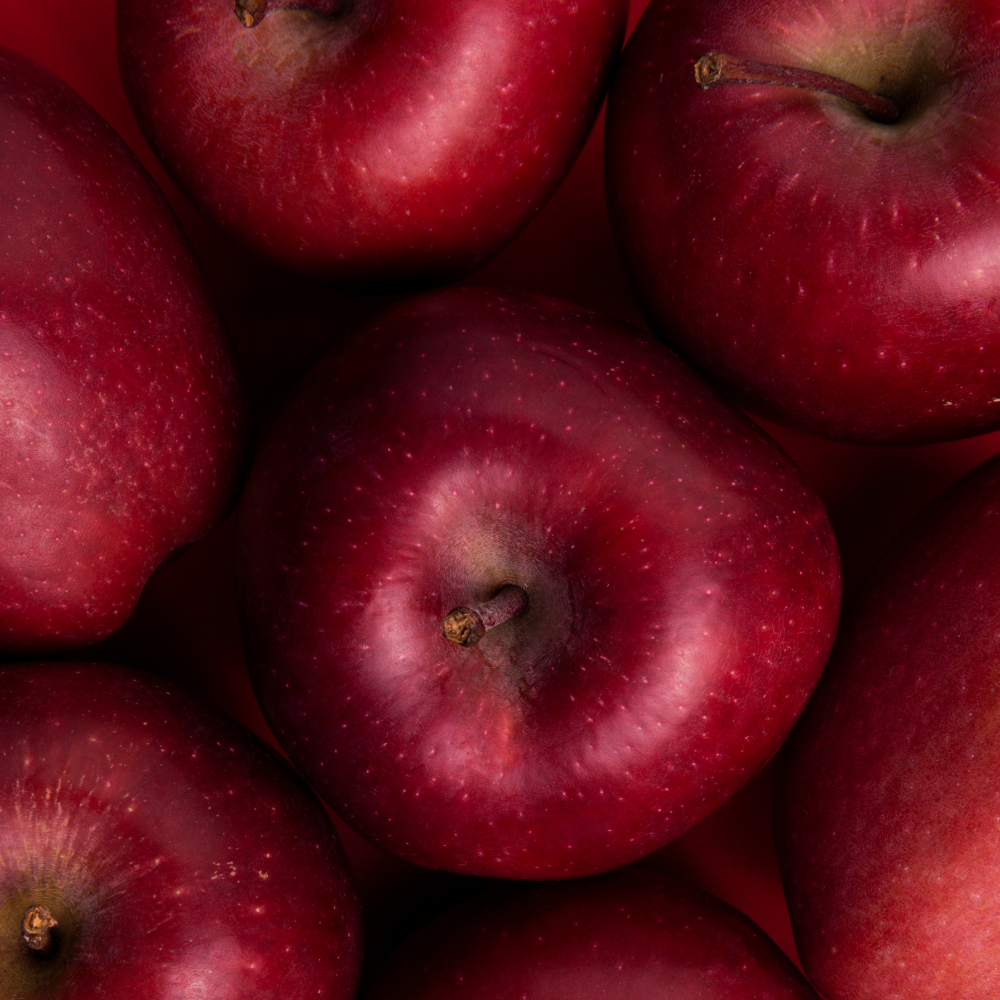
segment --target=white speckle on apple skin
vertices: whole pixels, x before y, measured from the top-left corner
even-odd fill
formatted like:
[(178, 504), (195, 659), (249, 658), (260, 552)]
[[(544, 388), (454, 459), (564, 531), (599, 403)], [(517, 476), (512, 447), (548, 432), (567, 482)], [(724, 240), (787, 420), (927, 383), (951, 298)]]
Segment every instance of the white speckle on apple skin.
[(207, 534), (224, 517), (242, 461), (245, 438), (243, 391), (226, 336), (180, 228), (162, 197), (119, 137), (77, 95), (39, 68), (8, 52), (0, 53), (0, 98), (7, 127), (0, 139), (0, 224), (0, 518), (0, 650), (9, 654), (81, 647), (105, 637), (125, 621), (149, 575), (175, 550)]
[[(27, 905), (49, 905), (59, 920), (57, 947), (66, 955), (60, 998), (86, 1000), (101, 993), (164, 1000), (234, 997), (238, 988), (266, 1000), (321, 996), (346, 1000), (353, 996), (358, 968), (359, 912), (342, 850), (320, 804), (261, 742), (181, 692), (138, 672), (96, 664), (38, 663), (0, 667), (0, 724), (10, 743), (0, 750), (0, 925), (19, 920)], [(289, 970), (283, 953), (286, 940), (310, 959)], [(34, 987), (40, 968), (16, 963), (13, 972)]]
[[(120, 62), (126, 89), (141, 126), (163, 162), (202, 210), (260, 252), (288, 267), (344, 284), (435, 285), (476, 269), (525, 227), (567, 172), (595, 120), (627, 23), (627, 1), (588, 0), (574, 11), (531, 0), (460, 0), (439, 6), (412, 0), (355, 3), (335, 19), (304, 11), (274, 11), (248, 31), (224, 4), (162, 5), (120, 3), (117, 22)], [(531, 20), (545, 6), (548, 17)]]
[[(240, 582), (251, 669), (263, 710), (284, 748), (337, 811), (372, 839), (422, 865), (513, 877), (563, 877), (614, 867), (651, 851), (699, 819), (763, 765), (790, 727), (825, 661), (839, 609), (839, 570), (835, 544), (821, 506), (781, 454), (664, 351), (631, 330), (586, 314), (586, 338), (571, 308), (528, 296), (468, 289), (430, 295), (397, 308), (393, 318), (410, 331), (403, 345), (383, 315), (340, 362), (332, 357), (311, 374), (265, 447), (249, 482), (239, 516)], [(528, 592), (529, 607), (467, 650), (443, 639), (440, 623), (452, 608), (486, 600), (507, 582)], [(345, 401), (319, 433), (310, 432), (331, 397)], [(384, 446), (405, 425), (407, 453)], [(563, 430), (567, 405), (574, 409), (574, 431)], [(614, 381), (604, 379), (609, 354), (616, 358)], [(531, 406), (517, 401), (530, 377)]]
[[(648, 321), (672, 345), (747, 410), (818, 436), (867, 443), (917, 444), (975, 435), (997, 426), (996, 389), (1000, 381), (1000, 339), (992, 312), (1000, 287), (996, 244), (1000, 190), (1000, 110), (993, 91), (1000, 34), (992, 6), (941, 2), (838, 4), (818, 18), (814, 4), (729, 1), (690, 7), (654, 0), (626, 47), (609, 97), (605, 149), (610, 216), (619, 247)], [(898, 125), (878, 125), (844, 100), (800, 88), (733, 85), (704, 90), (691, 85), (690, 65), (708, 49), (744, 55), (751, 37), (755, 60), (828, 73), (908, 102)]]
[(997, 937), (1000, 830), (997, 823), (998, 728), (1000, 724), (1000, 602), (996, 579), (1000, 541), (1000, 467), (994, 457), (953, 485), (906, 527), (872, 571), (841, 634), (822, 683), (783, 755), (776, 788), (776, 839), (798, 947), (808, 973), (827, 996), (850, 992), (862, 1000), (896, 996), (925, 1000), (943, 994), (966, 1000), (994, 995), (1000, 986)]

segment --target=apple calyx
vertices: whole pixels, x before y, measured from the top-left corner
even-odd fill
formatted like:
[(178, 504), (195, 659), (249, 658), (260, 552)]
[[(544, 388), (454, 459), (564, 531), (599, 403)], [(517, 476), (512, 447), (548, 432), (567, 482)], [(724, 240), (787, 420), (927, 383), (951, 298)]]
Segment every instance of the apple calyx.
[(885, 95), (875, 94), (841, 79), (826, 74), (797, 68), (739, 59), (721, 52), (709, 52), (699, 58), (693, 66), (696, 83), (705, 90), (725, 83), (787, 86), (824, 92), (856, 104), (869, 118), (880, 124), (893, 124), (899, 121), (902, 113), (897, 103)]
[(475, 646), (489, 630), (523, 612), (528, 606), (528, 595), (521, 587), (514, 584), (505, 584), (492, 599), (474, 607), (461, 606), (454, 609), (445, 617), (443, 624), (443, 633), (446, 639), (464, 647)]
[(28, 908), (22, 916), (22, 938), (28, 948), (37, 953), (48, 954), (54, 949), (56, 941), (51, 932), (52, 928), (58, 926), (58, 922), (54, 917), (50, 909), (43, 905), (35, 905)]
[(343, 13), (347, 5), (344, 0), (235, 0), (235, 14), (247, 29), (256, 27), (271, 10), (296, 10), (309, 11), (324, 17), (332, 17)]

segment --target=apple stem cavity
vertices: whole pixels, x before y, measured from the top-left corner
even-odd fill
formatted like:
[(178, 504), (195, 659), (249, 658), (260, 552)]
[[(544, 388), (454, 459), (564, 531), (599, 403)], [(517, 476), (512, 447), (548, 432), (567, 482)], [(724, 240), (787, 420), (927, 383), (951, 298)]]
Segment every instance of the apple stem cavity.
[(726, 84), (774, 85), (807, 89), (828, 93), (855, 104), (874, 121), (883, 124), (893, 124), (899, 121), (902, 112), (896, 102), (888, 97), (876, 94), (833, 76), (803, 69), (744, 60), (720, 52), (709, 52), (695, 62), (694, 71), (696, 83), (704, 89)]
[(35, 905), (28, 908), (22, 916), (22, 937), (28, 948), (37, 953), (46, 954), (52, 951), (55, 945), (55, 939), (51, 932), (52, 928), (58, 926), (58, 922), (48, 907), (41, 905)]
[(475, 646), (489, 630), (523, 612), (528, 606), (528, 595), (521, 587), (514, 584), (505, 584), (492, 599), (474, 607), (461, 606), (454, 609), (445, 617), (443, 624), (443, 634), (448, 640), (465, 647)]
[(246, 28), (255, 28), (269, 12), (276, 10), (293, 10), (310, 11), (321, 16), (332, 18), (343, 13), (347, 5), (344, 0), (235, 0), (235, 14)]

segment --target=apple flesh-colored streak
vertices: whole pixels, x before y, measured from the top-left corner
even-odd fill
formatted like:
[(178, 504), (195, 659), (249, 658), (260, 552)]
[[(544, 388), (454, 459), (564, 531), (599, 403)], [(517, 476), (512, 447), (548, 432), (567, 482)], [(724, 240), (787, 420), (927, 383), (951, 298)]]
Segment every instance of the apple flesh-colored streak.
[[(263, 712), (285, 750), (334, 809), (380, 846), (424, 866), (503, 876), (556, 877), (608, 870), (651, 852), (696, 822), (755, 774), (775, 751), (809, 696), (828, 654), (839, 611), (840, 579), (836, 545), (821, 504), (783, 452), (664, 349), (634, 328), (537, 296), (455, 288), (413, 300), (372, 321), (341, 360), (330, 357), (309, 375), (256, 460), (238, 516), (239, 577), (251, 673)], [(482, 603), (507, 582), (525, 589), (528, 607), (467, 649), (443, 638), (441, 620), (453, 607)]]

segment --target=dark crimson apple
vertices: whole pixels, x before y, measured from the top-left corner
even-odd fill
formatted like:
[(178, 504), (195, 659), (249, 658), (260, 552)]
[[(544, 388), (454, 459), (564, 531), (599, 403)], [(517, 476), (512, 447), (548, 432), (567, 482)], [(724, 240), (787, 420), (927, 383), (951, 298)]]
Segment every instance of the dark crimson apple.
[(960, 481), (919, 516), (884, 556), (845, 625), (824, 680), (788, 744), (778, 810), (778, 846), (797, 945), (807, 973), (831, 1000), (988, 1000), (1000, 994), (1000, 676), (1000, 460), (994, 458)]
[(237, 0), (207, 0), (179, 5), (173, 0), (117, 0), (117, 22), (121, 75), (141, 127), (164, 164), (192, 200), (213, 220), (267, 258), (289, 268), (341, 284), (413, 286), (439, 282), (470, 272), (501, 249), (526, 225), (567, 173), (592, 127), (624, 36), (629, 0)]
[(284, 749), (334, 809), (374, 843), (422, 866), (504, 877), (546, 878), (595, 873), (643, 857), (695, 823), (755, 774), (776, 750), (803, 706), (828, 655), (839, 612), (840, 578), (836, 545), (822, 506), (790, 460), (760, 431), (642, 331), (566, 304), (525, 293), (459, 287), (405, 301), (372, 321), (342, 357), (330, 355), (306, 380), (258, 455), (238, 511), (237, 542), (242, 609), (251, 674), (263, 711)]
[(48, 72), (8, 50), (0, 49), (0, 450), (0, 653), (79, 647), (103, 638), (124, 623), (149, 575), (172, 551), (205, 535), (223, 519), (233, 500), (246, 440), (244, 395), (228, 340), (179, 227), (161, 195), (126, 146), (92, 108)]
[(615, 235), (644, 311), (656, 331), (745, 408), (815, 435), (859, 442), (919, 443), (972, 435), (1000, 426), (1000, 261), (995, 250), (1000, 217), (1000, 12), (995, 0), (900, 2), (847, 0), (653, 0), (627, 44), (609, 101), (605, 144), (608, 202)]
[(629, 869), (593, 878), (507, 890), (500, 888), (464, 903), (421, 929), (393, 954), (364, 995), (364, 1000), (491, 1000), (529, 997), (533, 1000), (690, 1000), (817, 1000), (817, 996), (794, 966), (751, 921), (719, 900), (652, 872)]
[(351, 1000), (357, 985), (361, 947), (358, 903), (340, 844), (324, 808), (278, 757), (243, 728), (174, 687), (139, 672), (103, 664), (39, 663), (0, 667), (0, 994), (13, 1000), (94, 1000), (97, 996), (154, 1000), (317, 1000)]

